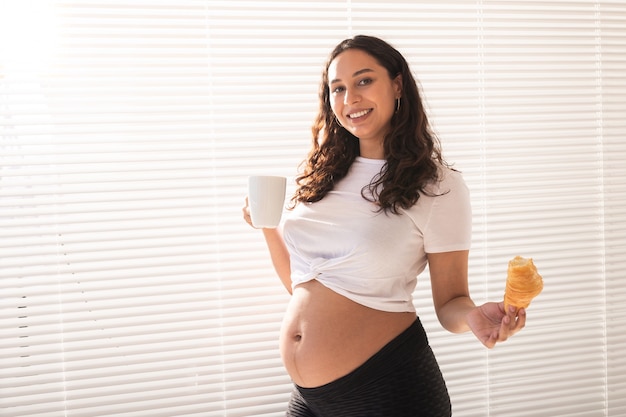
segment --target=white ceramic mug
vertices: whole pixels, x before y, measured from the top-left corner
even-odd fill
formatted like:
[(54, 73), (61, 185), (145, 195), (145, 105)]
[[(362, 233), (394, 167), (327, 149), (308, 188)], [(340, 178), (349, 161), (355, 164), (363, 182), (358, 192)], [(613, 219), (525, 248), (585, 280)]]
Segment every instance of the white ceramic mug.
[(248, 180), (248, 202), (253, 226), (259, 228), (276, 228), (280, 222), (285, 203), (286, 185), (286, 177), (278, 176), (262, 176), (250, 176)]

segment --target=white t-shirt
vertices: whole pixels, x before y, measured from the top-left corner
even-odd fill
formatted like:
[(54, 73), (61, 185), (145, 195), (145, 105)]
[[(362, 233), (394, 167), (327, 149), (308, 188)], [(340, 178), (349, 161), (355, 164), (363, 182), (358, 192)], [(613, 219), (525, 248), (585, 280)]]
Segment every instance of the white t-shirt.
[(361, 192), (380, 171), (385, 161), (357, 157), (346, 176), (320, 201), (313, 203), (300, 203), (286, 216), (283, 226), (284, 239), (290, 253), (292, 287), (314, 279), (333, 291), (367, 307), (390, 312), (415, 312), (412, 296), (419, 275), (427, 264), (426, 254), (470, 249), (471, 240), (471, 209), (468, 189), (460, 173), (447, 168), (442, 168), (442, 180), (428, 189), (433, 196), (422, 194), (414, 206), (397, 214), (375, 211), (379, 207), (362, 197)]

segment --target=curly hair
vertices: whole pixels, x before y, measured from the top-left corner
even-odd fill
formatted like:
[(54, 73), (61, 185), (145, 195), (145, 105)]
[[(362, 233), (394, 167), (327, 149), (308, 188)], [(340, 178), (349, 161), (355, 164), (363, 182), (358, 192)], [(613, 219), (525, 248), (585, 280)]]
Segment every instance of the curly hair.
[[(391, 128), (384, 138), (383, 147), (386, 162), (380, 172), (362, 191), (363, 198), (370, 199), (379, 206), (379, 210), (398, 214), (400, 209), (407, 209), (416, 203), (421, 193), (427, 193), (426, 185), (439, 179), (439, 167), (446, 164), (443, 158), (439, 142), (430, 127), (420, 96), (418, 86), (404, 57), (387, 42), (375, 37), (360, 35), (342, 41), (337, 45), (328, 58), (319, 88), (319, 111), (312, 127), (312, 148), (303, 164), (302, 172), (296, 179), (297, 188), (292, 200), (293, 206), (299, 202), (317, 202), (333, 189), (335, 183), (346, 176), (351, 165), (359, 154), (359, 140), (339, 124), (331, 108), (328, 69), (333, 60), (344, 51), (354, 49), (363, 51), (373, 57), (381, 66), (385, 67), (391, 80), (401, 74), (402, 80), (401, 105), (391, 119)], [(366, 197), (367, 190), (372, 197)]]

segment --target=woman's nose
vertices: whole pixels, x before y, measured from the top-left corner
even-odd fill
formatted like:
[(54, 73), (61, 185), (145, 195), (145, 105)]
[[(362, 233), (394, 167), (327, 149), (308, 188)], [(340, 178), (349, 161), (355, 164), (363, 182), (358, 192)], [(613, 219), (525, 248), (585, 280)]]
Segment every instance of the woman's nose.
[(352, 104), (358, 102), (361, 98), (360, 94), (354, 89), (346, 89), (344, 96), (344, 104)]

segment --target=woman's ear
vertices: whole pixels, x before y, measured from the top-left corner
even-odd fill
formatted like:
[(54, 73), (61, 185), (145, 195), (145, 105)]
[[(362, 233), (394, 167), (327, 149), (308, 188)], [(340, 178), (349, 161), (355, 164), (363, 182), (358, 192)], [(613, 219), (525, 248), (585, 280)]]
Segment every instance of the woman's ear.
[(402, 95), (402, 75), (398, 74), (393, 80), (394, 89), (396, 94), (396, 98), (400, 98)]

